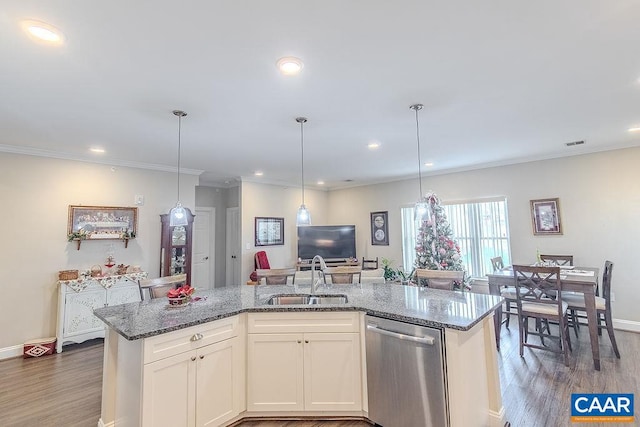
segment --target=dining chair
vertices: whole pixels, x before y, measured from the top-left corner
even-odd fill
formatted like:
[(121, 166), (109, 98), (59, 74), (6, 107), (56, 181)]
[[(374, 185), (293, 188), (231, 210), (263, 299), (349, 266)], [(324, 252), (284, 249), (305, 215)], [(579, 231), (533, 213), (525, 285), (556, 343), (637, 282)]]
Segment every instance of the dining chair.
[[(507, 328), (509, 328), (511, 315), (517, 315), (516, 302), (516, 296), (515, 294), (516, 290), (514, 286), (505, 286), (500, 289), (500, 294), (505, 300), (505, 305), (502, 310), (502, 316), (503, 318), (502, 323), (504, 323)], [(498, 257), (491, 258), (492, 267), (494, 272), (500, 271), (504, 269), (504, 264), (503, 260), (501, 256), (496, 256)]]
[(421, 269), (416, 269), (415, 272), (416, 283), (420, 286), (424, 286), (435, 289), (454, 290), (455, 285), (463, 286), (464, 271), (439, 270)]
[(363, 270), (374, 270), (379, 268), (378, 256), (374, 259), (365, 259), (363, 256), (362, 260), (362, 264), (361, 265)]
[[(596, 296), (596, 304), (598, 328), (599, 333), (603, 329), (607, 329), (608, 334), (616, 357), (621, 358), (615, 337), (612, 320), (611, 299), (611, 283), (613, 263), (607, 260), (604, 267), (602, 285), (603, 297)], [(584, 296), (581, 294), (571, 294), (561, 296), (563, 300), (568, 303), (568, 309), (586, 313)], [(580, 316), (581, 319), (586, 316)], [(601, 324), (604, 320), (604, 325)]]
[[(339, 266), (337, 267), (328, 267), (324, 269), (324, 279), (326, 285), (326, 279), (330, 278), (332, 284), (346, 284), (361, 283), (361, 274), (362, 270), (361, 266)], [(355, 278), (357, 281), (353, 282)]]
[(259, 283), (263, 278), (266, 285), (283, 285), (287, 284), (289, 276), (292, 278), (292, 284), (295, 283), (296, 268), (283, 268), (279, 269), (260, 269), (256, 270), (256, 274)]
[(541, 254), (539, 259), (543, 262), (548, 262), (558, 266), (573, 266), (573, 255), (543, 255)]
[(141, 300), (144, 300), (144, 291), (147, 290), (150, 299), (165, 297), (168, 291), (178, 287), (186, 283), (186, 274), (180, 274), (172, 276), (167, 276), (151, 279), (143, 279), (138, 281), (138, 283)]
[[(563, 354), (565, 366), (569, 365), (569, 352), (571, 345), (568, 327), (568, 304), (562, 300), (562, 286), (559, 267), (535, 267), (526, 265), (513, 265), (513, 273), (518, 313), (520, 357), (524, 357), (524, 346), (556, 352)], [(560, 347), (559, 351), (545, 345), (544, 338), (557, 339)], [(558, 336), (553, 335), (550, 328), (549, 321), (557, 323), (559, 331)], [(530, 343), (528, 339), (530, 335), (540, 336), (541, 345)], [(535, 329), (530, 331), (528, 319), (533, 317), (536, 321)]]

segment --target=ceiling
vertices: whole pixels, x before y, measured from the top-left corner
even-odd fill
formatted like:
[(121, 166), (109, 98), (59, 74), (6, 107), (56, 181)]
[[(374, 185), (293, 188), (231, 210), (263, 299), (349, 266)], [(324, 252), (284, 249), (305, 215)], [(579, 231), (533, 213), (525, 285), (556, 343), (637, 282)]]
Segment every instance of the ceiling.
[[(232, 185), (242, 179), (299, 186), (301, 175), (300, 125), (294, 120), (298, 116), (309, 117), (304, 129), (305, 184), (314, 187), (319, 179), (327, 189), (417, 177), (416, 117), (409, 104), (424, 103), (419, 119), (422, 161), (434, 164), (421, 170), (427, 175), (640, 145), (640, 133), (627, 130), (640, 124), (640, 58), (638, 54), (640, 2), (636, 0), (495, 1), (355, 0), (306, 0), (136, 1), (2, 0), (0, 15), (0, 150), (135, 166), (174, 170), (177, 162), (178, 120), (171, 111), (180, 108), (189, 114), (182, 121), (182, 169), (200, 170), (202, 185)], [(60, 47), (34, 42), (20, 27), (22, 19), (38, 19), (60, 28), (66, 38)], [(283, 56), (301, 57), (305, 66), (298, 76), (284, 76), (275, 68), (276, 61)], [(88, 151), (95, 145), (105, 149), (101, 156)], [(376, 151), (366, 148), (372, 140), (381, 143)], [(586, 144), (567, 147), (566, 143), (580, 140)]]

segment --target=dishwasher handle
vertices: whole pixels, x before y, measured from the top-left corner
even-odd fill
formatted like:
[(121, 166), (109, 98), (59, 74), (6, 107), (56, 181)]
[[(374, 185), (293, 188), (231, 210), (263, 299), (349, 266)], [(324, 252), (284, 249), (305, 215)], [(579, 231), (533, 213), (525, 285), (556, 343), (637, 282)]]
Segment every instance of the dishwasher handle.
[(395, 332), (386, 330), (373, 325), (366, 325), (367, 330), (384, 335), (400, 339), (428, 345), (435, 345), (435, 338), (427, 336), (422, 337), (418, 337)]

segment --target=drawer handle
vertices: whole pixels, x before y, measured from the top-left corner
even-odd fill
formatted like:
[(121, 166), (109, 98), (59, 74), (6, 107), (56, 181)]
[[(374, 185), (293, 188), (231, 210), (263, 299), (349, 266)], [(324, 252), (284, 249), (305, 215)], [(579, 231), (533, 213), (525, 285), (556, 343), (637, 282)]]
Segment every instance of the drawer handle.
[(190, 340), (193, 342), (198, 341), (204, 338), (203, 334), (197, 333), (193, 335)]

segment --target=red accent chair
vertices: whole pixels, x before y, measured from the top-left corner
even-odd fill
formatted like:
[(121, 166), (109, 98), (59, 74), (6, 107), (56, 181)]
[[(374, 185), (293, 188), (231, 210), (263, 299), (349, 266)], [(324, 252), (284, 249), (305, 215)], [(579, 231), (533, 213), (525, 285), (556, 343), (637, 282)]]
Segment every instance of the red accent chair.
[(270, 269), (270, 266), (267, 255), (265, 251), (258, 251), (255, 255), (255, 268), (256, 270), (261, 269)]

